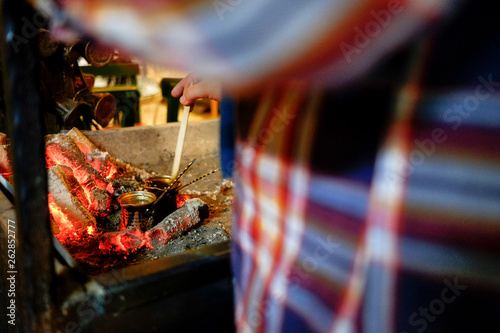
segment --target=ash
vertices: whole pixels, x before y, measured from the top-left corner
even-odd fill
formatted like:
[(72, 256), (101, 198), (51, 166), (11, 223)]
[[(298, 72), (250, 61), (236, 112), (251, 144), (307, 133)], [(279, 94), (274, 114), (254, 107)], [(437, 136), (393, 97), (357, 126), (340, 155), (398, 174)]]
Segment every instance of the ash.
[(192, 249), (196, 249), (205, 245), (218, 243), (230, 240), (228, 233), (222, 228), (222, 225), (214, 226), (203, 225), (192, 230), (180, 237), (171, 241), (164, 246), (154, 250), (150, 250), (145, 257), (147, 259), (152, 260), (169, 255), (178, 254)]

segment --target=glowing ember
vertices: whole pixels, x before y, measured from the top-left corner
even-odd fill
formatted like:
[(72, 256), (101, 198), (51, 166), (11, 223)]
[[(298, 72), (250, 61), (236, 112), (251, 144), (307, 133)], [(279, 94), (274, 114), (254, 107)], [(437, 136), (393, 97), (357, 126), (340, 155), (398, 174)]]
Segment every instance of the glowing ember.
[(9, 145), (1, 144), (0, 145), (0, 174), (9, 180), (12, 176), (12, 171), (10, 159)]
[(117, 167), (113, 164), (112, 160), (113, 160), (107, 152), (100, 151), (86, 136), (77, 129), (74, 128), (67, 133), (67, 134), (73, 141), (84, 155), (87, 161), (94, 169), (98, 171), (101, 176), (106, 179), (113, 179), (117, 175), (118, 171)]
[(48, 193), (49, 211), (54, 221), (56, 221), (58, 229), (58, 233), (54, 232), (56, 238), (63, 244), (64, 244), (71, 240), (75, 240), (79, 238), (79, 230), (74, 226), (80, 223), (71, 219), (69, 215), (60, 208), (54, 200), (52, 195)]
[(83, 188), (84, 187), (96, 188), (103, 190), (107, 190), (108, 183), (87, 161), (84, 154), (80, 151), (78, 147), (70, 138), (63, 135), (58, 135), (48, 141), (46, 145), (46, 156), (47, 164), (49, 168), (56, 164), (69, 167), (73, 170), (73, 174)]
[(49, 167), (53, 167), (57, 165), (65, 166), (69, 171), (65, 171), (64, 177), (68, 179), (75, 179), (76, 181), (83, 190), (86, 200), (80, 200), (93, 215), (103, 217), (109, 213), (111, 208), (111, 198), (110, 193), (113, 193), (112, 185), (101, 176), (91, 165), (87, 163), (83, 154), (71, 140), (63, 135), (58, 135), (47, 142), (46, 149), (47, 163)]
[(190, 196), (185, 194), (177, 194), (176, 199), (177, 208), (179, 208), (183, 206), (190, 198)]
[(143, 233), (140, 229), (134, 227), (130, 227), (130, 228), (123, 230), (115, 232), (110, 232), (103, 234), (100, 240), (99, 245), (99, 249), (104, 253), (116, 253), (129, 254), (135, 252), (141, 248), (146, 244), (146, 240)]
[(109, 169), (108, 173), (105, 178), (108, 179), (113, 179), (118, 172), (117, 168), (113, 166), (113, 167)]
[(139, 229), (134, 227), (130, 227), (124, 230), (106, 233), (101, 236), (99, 244), (99, 249), (104, 253), (127, 254), (135, 252), (144, 247), (153, 249), (164, 245), (171, 240), (179, 236), (208, 217), (208, 207), (201, 199), (191, 199), (182, 207), (170, 215), (156, 226), (144, 233)]

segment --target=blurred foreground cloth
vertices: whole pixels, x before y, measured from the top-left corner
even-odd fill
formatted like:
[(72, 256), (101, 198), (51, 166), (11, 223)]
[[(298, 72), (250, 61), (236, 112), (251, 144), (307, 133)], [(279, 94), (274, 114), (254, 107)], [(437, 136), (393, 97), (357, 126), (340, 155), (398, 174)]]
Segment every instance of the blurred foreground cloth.
[(240, 332), (362, 332), (385, 333), (500, 332), (500, 228), (500, 26), (496, 23), (500, 5), (494, 1), (469, 1), (455, 13), (453, 19), (415, 39), (411, 45), (379, 61), (370, 72), (351, 83), (335, 89), (312, 89), (307, 84), (293, 83), (271, 87), (239, 104), (237, 115), (237, 188), (236, 217), (233, 229), (233, 269), (235, 274), (236, 320)]
[(61, 27), (68, 27), (113, 45), (151, 62), (196, 73), (200, 77), (215, 78), (223, 82), (226, 90), (238, 90), (259, 87), (262, 83), (299, 77), (306, 78), (319, 84), (338, 85), (362, 74), (383, 56), (422, 30), (423, 25), (444, 17), (458, 0), (430, 0), (420, 1), (398, 0), (383, 1), (365, 0), (322, 0), (308, 1), (286, 0), (163, 0), (110, 0), (106, 1), (86, 0), (61, 0), (57, 6), (49, 0), (31, 0), (53, 18), (53, 30), (57, 35)]

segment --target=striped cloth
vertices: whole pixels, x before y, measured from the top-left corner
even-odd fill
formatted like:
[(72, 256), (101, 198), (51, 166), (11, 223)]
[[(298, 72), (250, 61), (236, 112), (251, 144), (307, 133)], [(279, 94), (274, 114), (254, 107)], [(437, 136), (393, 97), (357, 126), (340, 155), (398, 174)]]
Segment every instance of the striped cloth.
[(272, 80), (282, 81), (299, 76), (330, 85), (341, 84), (365, 72), (384, 55), (419, 31), (424, 24), (441, 17), (459, 0), (321, 0), (309, 1), (287, 0), (147, 0), (67, 0), (55, 1), (61, 4), (62, 13), (54, 6), (49, 6), (50, 0), (31, 0), (54, 18), (51, 30), (58, 36), (68, 36), (61, 27), (70, 25), (89, 35), (98, 37), (101, 41), (116, 45), (121, 49), (152, 62), (197, 73), (198, 77), (212, 78), (222, 81), (228, 90), (254, 89)]
[[(240, 332), (499, 332), (500, 288), (500, 77), (499, 69), (500, 43), (498, 26), (480, 42), (472, 38), (455, 39), (455, 47), (448, 43), (450, 34), (464, 32), (464, 19), (475, 14), (476, 31), (483, 31), (495, 21), (494, 15), (486, 15), (485, 9), (494, 10), (493, 2), (465, 6), (457, 19), (431, 38), (423, 38), (376, 68), (368, 79), (340, 90), (328, 91), (306, 89), (297, 83), (266, 90), (260, 97), (242, 101), (238, 112), (237, 171), (237, 204), (233, 240), (233, 262), (236, 298), (236, 324)], [(452, 55), (459, 49), (474, 56), (470, 64), (459, 68), (442, 54), (443, 50)], [(473, 45), (476, 54), (465, 48)]]

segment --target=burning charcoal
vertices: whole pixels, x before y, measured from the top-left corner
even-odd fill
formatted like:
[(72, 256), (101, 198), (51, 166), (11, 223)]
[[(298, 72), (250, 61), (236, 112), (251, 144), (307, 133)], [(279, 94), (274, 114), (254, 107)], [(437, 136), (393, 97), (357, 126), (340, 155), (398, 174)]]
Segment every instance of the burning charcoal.
[(48, 172), (48, 182), (49, 192), (54, 196), (57, 201), (64, 201), (64, 198), (59, 196), (64, 196), (68, 199), (67, 193), (71, 194), (71, 198), (76, 197), (88, 210), (89, 206), (89, 202), (85, 193), (83, 189), (78, 182), (74, 176), (72, 170), (68, 167), (60, 165), (54, 165)]
[(113, 232), (109, 232), (102, 235), (99, 244), (99, 249), (104, 253), (127, 254), (135, 252), (145, 246), (151, 248), (155, 248), (163, 246), (169, 241), (179, 236), (208, 217), (208, 206), (201, 200), (196, 198), (187, 201), (185, 205), (171, 214), (156, 226), (145, 233), (135, 227), (130, 227), (124, 230)]
[(146, 244), (146, 239), (142, 231), (135, 227), (130, 227), (130, 228), (123, 230), (115, 232), (109, 232), (102, 235), (99, 244), (99, 249), (104, 253), (128, 254), (135, 252)]
[(47, 164), (50, 167), (56, 164), (61, 164), (72, 168), (74, 176), (78, 179), (79, 183), (83, 186), (87, 183), (93, 187), (96, 187), (100, 189), (107, 190), (109, 184), (92, 166), (88, 164), (84, 155), (73, 141), (67, 136), (63, 134), (53, 136), (46, 144)]
[(163, 246), (171, 240), (179, 236), (208, 217), (209, 213), (208, 205), (198, 198), (188, 200), (181, 208), (180, 208), (168, 216), (154, 227), (146, 232), (145, 236), (148, 241), (147, 246), (151, 248), (157, 248)]
[(69, 136), (82, 152), (85, 154), (92, 151), (97, 150), (97, 148), (81, 131), (76, 128), (72, 129), (65, 134)]
[(48, 197), (49, 205), (49, 210), (53, 221), (57, 226), (57, 228), (53, 228), (53, 232), (58, 239), (62, 244), (66, 244), (71, 240), (75, 240), (86, 233), (90, 235), (94, 233), (96, 229), (96, 220), (77, 197), (82, 197), (81, 188), (75, 186), (76, 180), (68, 175), (67, 168), (57, 166), (48, 172), (49, 188), (49, 193)]
[(128, 177), (133, 176), (141, 181), (143, 181), (152, 175), (145, 170), (140, 168), (134, 167), (112, 156), (107, 152), (103, 152), (96, 147), (82, 132), (75, 128), (74, 128), (65, 135), (71, 138), (86, 158), (87, 162), (100, 173), (103, 178), (109, 179), (113, 179), (118, 175), (124, 177)]
[(5, 133), (1, 133), (0, 131), (0, 145), (7, 145), (7, 137)]
[[(12, 171), (10, 156), (10, 145), (6, 144), (0, 144), (0, 174), (6, 178), (11, 183)], [(0, 136), (0, 141), (3, 140)]]
[[(57, 164), (52, 167), (57, 175), (63, 182), (70, 183), (73, 188), (79, 188), (83, 190), (77, 192), (78, 194), (78, 198), (86, 208), (90, 210), (94, 216), (104, 216), (109, 213), (111, 206), (111, 197), (107, 190), (101, 189), (93, 182), (93, 178), (88, 175), (83, 179), (83, 173), (80, 171), (85, 168), (76, 169), (78, 168), (71, 168), (64, 163), (64, 167), (60, 168), (55, 168), (62, 165)], [(76, 180), (76, 185), (73, 180), (74, 179)], [(80, 179), (76, 176), (79, 175)]]
[(97, 150), (86, 153), (87, 162), (93, 166), (104, 178), (109, 179), (113, 179), (118, 172), (118, 168), (112, 163), (110, 157), (108, 153)]
[(190, 196), (186, 194), (177, 194), (176, 198), (176, 202), (177, 208), (179, 208), (183, 206), (190, 198)]
[(64, 135), (56, 135), (49, 140), (46, 145), (47, 157), (47, 163), (49, 167), (56, 165), (63, 165), (72, 169), (72, 173), (84, 190), (89, 203), (89, 207), (98, 215), (106, 215), (109, 211), (111, 204), (111, 199), (109, 192), (113, 192), (112, 184), (103, 179), (97, 171), (88, 164), (83, 154), (72, 140), (68, 137)]
[(112, 179), (116, 175), (118, 171), (118, 167), (113, 164), (111, 156), (106, 152), (101, 151), (84, 135), (76, 128), (74, 128), (65, 134), (71, 138), (80, 150), (85, 156), (87, 161), (93, 168), (97, 170), (102, 177), (108, 179)]
[(90, 202), (90, 206), (89, 208), (94, 215), (97, 216), (103, 217), (109, 214), (112, 204), (112, 198), (109, 192), (104, 190), (96, 189), (92, 189), (89, 194)]
[(64, 245), (66, 245), (72, 241), (80, 242), (85, 235), (93, 235), (96, 230), (96, 222), (94, 218), (78, 200), (73, 200), (60, 204), (54, 200), (54, 197), (50, 194), (48, 194), (48, 198), (49, 210), (51, 218), (51, 222), (52, 230), (56, 238)]

